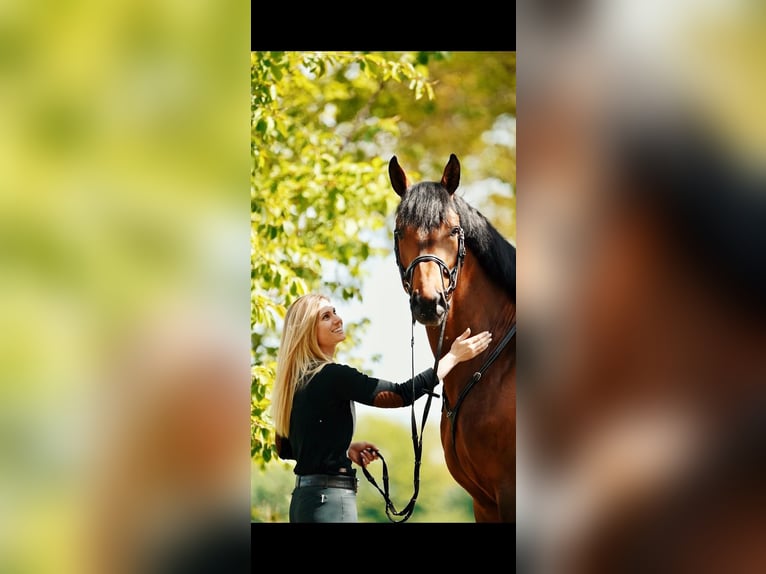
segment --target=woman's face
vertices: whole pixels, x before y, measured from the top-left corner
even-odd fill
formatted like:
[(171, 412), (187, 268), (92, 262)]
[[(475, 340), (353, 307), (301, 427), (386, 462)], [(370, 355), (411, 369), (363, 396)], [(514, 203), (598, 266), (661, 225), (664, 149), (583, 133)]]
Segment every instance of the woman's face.
[(346, 338), (343, 328), (343, 321), (337, 313), (335, 307), (328, 303), (319, 309), (316, 335), (319, 347), (330, 358), (334, 353), (336, 345)]

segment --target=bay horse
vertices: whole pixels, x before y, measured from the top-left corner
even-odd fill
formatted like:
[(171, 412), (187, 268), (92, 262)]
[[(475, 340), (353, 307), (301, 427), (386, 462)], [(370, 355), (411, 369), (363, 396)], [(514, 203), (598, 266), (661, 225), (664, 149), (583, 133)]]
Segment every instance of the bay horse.
[(426, 181), (411, 185), (394, 155), (388, 164), (391, 186), (401, 199), (397, 208), (394, 236), (396, 260), (405, 291), (408, 295), (413, 321), (424, 325), (434, 358), (445, 355), (454, 340), (469, 327), (473, 334), (486, 330), (492, 332), (493, 340), (486, 352), (456, 366), (443, 381), (440, 432), (446, 464), (453, 478), (473, 499), (475, 522), (515, 522), (516, 460), (516, 355), (515, 347), (516, 297), (516, 250), (479, 211), (455, 194), (460, 178), (460, 164), (455, 154), (451, 154), (440, 182)]

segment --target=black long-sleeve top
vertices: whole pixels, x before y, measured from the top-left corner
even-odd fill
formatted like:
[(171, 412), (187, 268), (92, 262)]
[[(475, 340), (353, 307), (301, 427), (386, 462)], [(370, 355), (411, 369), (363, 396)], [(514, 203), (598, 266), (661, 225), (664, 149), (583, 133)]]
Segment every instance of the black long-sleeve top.
[(434, 370), (430, 368), (403, 383), (396, 383), (369, 376), (349, 366), (330, 362), (325, 366), (306, 384), (296, 390), (292, 408), (288, 448), (280, 448), (280, 457), (296, 459), (295, 474), (334, 474), (355, 475), (347, 451), (353, 435), (354, 427), (353, 401), (372, 406), (391, 408), (410, 405), (438, 382)]

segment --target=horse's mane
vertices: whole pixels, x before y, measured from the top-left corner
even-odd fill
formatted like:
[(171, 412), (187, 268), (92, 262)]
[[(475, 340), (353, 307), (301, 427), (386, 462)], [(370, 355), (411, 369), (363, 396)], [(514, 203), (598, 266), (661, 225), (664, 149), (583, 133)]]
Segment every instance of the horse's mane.
[(451, 197), (455, 200), (450, 202), (450, 195), (441, 184), (434, 182), (422, 182), (415, 185), (404, 194), (396, 211), (397, 221), (427, 231), (431, 231), (439, 227), (445, 222), (451, 206), (456, 210), (465, 233), (466, 248), (471, 251), (489, 277), (509, 294), (514, 302), (516, 297), (516, 248), (498, 232), (485, 216), (456, 194)]

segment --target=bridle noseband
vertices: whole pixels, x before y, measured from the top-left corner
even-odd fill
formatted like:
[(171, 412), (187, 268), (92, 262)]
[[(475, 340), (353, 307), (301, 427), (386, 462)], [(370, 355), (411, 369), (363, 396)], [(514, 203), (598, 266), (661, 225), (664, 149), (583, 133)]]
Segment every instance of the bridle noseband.
[(399, 230), (394, 230), (394, 251), (397, 265), (399, 270), (403, 285), (408, 295), (412, 296), (412, 279), (415, 269), (420, 263), (427, 262), (432, 262), (437, 264), (440, 268), (443, 277), (449, 278), (449, 283), (446, 288), (442, 293), (447, 304), (448, 304), (449, 298), (456, 288), (459, 270), (465, 257), (465, 236), (463, 228), (459, 226), (457, 228), (458, 238), (458, 242), (457, 257), (455, 265), (451, 270), (442, 259), (432, 254), (426, 254), (416, 257), (405, 270), (401, 262), (399, 248)]

